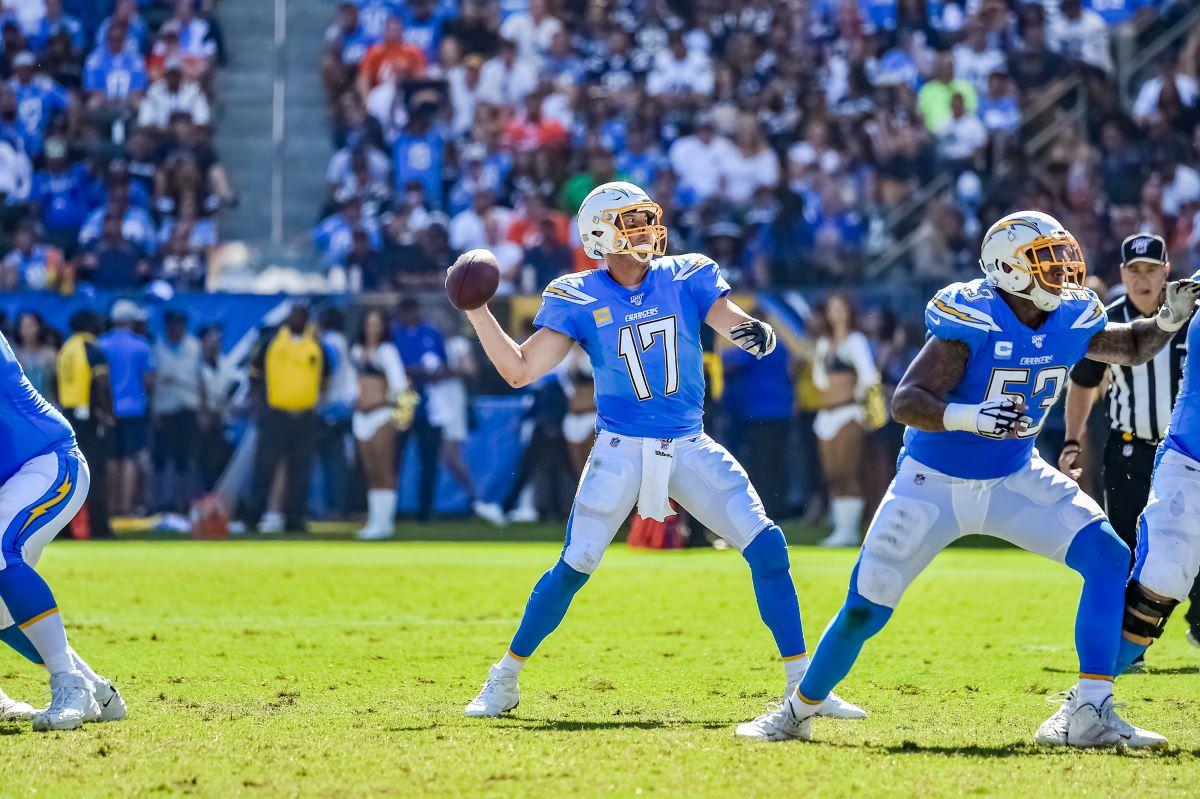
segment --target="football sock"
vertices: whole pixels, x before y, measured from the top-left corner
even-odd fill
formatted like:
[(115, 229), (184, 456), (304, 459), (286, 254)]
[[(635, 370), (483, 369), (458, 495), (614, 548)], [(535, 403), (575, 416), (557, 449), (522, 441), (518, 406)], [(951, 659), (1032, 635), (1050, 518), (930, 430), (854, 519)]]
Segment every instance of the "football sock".
[(368, 517), (367, 526), (373, 529), (390, 529), (394, 523), (397, 491), (384, 489), (373, 489), (368, 492)]
[(105, 681), (74, 651), (68, 644), (67, 651), (72, 663), (74, 670), (78, 671), (88, 680), (94, 684)]
[(524, 658), (514, 656), (511, 651), (507, 651), (496, 665), (501, 668), (507, 669), (518, 674), (528, 660)]
[(833, 524), (833, 534), (840, 538), (851, 538), (858, 539), (860, 534), (861, 520), (865, 501), (859, 497), (834, 497), (830, 504), (830, 513)]
[(15, 559), (6, 563), (0, 574), (0, 595), (20, 629), (38, 651), (41, 660), (52, 674), (71, 670), (64, 627), (52, 592), (47, 584), (35, 570), (22, 560)]
[(790, 575), (790, 567), (786, 541), (781, 529), (776, 525), (772, 525), (759, 533), (742, 553), (750, 567), (753, 585), (761, 619), (772, 633), (780, 653), (785, 659), (804, 654), (806, 650), (800, 610), (794, 585)]
[(536, 584), (529, 598), (518, 629), (508, 650), (518, 658), (528, 658), (542, 641), (560, 624), (575, 594), (587, 580), (590, 575), (573, 570), (560, 558), (553, 568), (545, 573)]
[(1119, 676), (1124, 673), (1126, 669), (1148, 649), (1148, 645), (1137, 644), (1127, 640), (1122, 636), (1119, 644), (1117, 662), (1114, 676)]
[[(824, 632), (799, 687), (800, 698), (813, 705), (824, 700), (850, 671), (866, 641), (881, 630), (890, 618), (893, 609), (869, 601), (851, 589), (844, 604)], [(851, 585), (856, 584), (857, 566), (851, 576)]]
[(810, 660), (806, 653), (791, 657), (785, 657), (784, 660), (786, 679), (789, 684), (803, 678), (810, 664)]
[(1079, 681), (1077, 695), (1077, 705), (1091, 704), (1099, 708), (1105, 700), (1113, 695), (1113, 680), (1082, 678)]
[(1106, 520), (1097, 520), (1078, 533), (1067, 550), (1065, 563), (1081, 575), (1084, 581), (1076, 617), (1075, 640), (1081, 674), (1110, 679), (1120, 672), (1116, 670), (1125, 600), (1125, 584), (1128, 573), (1129, 551)]
[(0, 640), (36, 665), (40, 666), (44, 665), (41, 657), (32, 643), (16, 624), (0, 629)]

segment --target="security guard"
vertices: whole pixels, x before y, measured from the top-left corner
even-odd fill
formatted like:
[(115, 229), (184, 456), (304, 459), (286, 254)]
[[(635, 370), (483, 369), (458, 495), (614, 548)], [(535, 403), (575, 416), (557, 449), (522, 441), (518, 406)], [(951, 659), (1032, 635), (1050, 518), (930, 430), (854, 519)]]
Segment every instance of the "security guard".
[(244, 520), (248, 526), (259, 526), (278, 465), (286, 464), (284, 526), (287, 531), (306, 532), (306, 513), (314, 447), (320, 431), (315, 410), (331, 370), (330, 360), (315, 330), (309, 325), (310, 311), (306, 303), (296, 301), (283, 325), (274, 330), (265, 331), (252, 357), (249, 372), (252, 393), (258, 406), (258, 442), (254, 462), (252, 494), (245, 507)]
[(91, 486), (87, 501), (90, 536), (94, 538), (111, 538), (106, 477), (110, 443), (115, 425), (112, 391), (107, 362), (97, 342), (98, 320), (92, 311), (78, 310), (71, 317), (69, 323), (72, 334), (62, 346), (57, 357), (57, 383), (59, 403), (74, 430), (78, 444), (91, 469)]

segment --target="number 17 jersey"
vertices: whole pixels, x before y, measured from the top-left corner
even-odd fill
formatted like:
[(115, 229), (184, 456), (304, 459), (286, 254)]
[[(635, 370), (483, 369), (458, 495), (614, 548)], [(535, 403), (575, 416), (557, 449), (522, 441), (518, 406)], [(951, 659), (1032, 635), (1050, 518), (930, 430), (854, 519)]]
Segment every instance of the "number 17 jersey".
[(963, 379), (946, 397), (947, 402), (975, 404), (1008, 396), (1025, 404), (1033, 425), (1017, 439), (997, 439), (963, 431), (929, 432), (906, 428), (903, 454), (948, 475), (966, 479), (992, 479), (1009, 475), (1030, 461), (1035, 440), (1048, 413), (1066, 387), (1070, 368), (1085, 356), (1092, 337), (1107, 326), (1107, 313), (1095, 293), (1088, 289), (1062, 291), (1062, 301), (1038, 329), (1031, 329), (1019, 320), (996, 289), (983, 279), (953, 284), (940, 291), (926, 306), (925, 319), (928, 336), (965, 343), (970, 353)]
[(633, 290), (617, 284), (606, 270), (600, 269), (558, 277), (546, 287), (534, 325), (558, 331), (576, 340), (588, 354), (593, 368), (599, 429), (626, 436), (649, 438), (677, 438), (701, 433), (705, 387), (701, 330), (712, 304), (731, 290), (715, 262), (701, 254), (689, 254), (652, 259), (642, 284)]

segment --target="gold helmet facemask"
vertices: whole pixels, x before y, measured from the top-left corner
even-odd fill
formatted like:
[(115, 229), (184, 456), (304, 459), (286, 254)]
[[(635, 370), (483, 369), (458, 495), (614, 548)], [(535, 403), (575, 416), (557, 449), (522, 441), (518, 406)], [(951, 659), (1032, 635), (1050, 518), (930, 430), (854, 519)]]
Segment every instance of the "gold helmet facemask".
[[(604, 213), (601, 222), (611, 225), (615, 232), (613, 238), (614, 246), (611, 252), (615, 254), (627, 254), (644, 263), (657, 256), (666, 254), (668, 233), (667, 228), (661, 224), (663, 213), (660, 205), (648, 200), (644, 200), (613, 209)], [(649, 224), (625, 228), (624, 214), (638, 211), (646, 213), (649, 218)], [(649, 244), (632, 245), (632, 239), (645, 234), (650, 238)]]

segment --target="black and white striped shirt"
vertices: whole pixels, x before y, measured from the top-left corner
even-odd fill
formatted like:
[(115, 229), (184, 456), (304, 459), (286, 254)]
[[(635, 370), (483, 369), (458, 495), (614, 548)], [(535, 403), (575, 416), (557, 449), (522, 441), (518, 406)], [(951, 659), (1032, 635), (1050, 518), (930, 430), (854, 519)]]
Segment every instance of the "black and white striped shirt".
[[(1184, 359), (1187, 353), (1187, 324), (1148, 363), (1137, 366), (1123, 366), (1106, 364), (1087, 359), (1080, 361), (1071, 371), (1071, 381), (1085, 387), (1097, 387), (1107, 371), (1109, 378), (1107, 393), (1108, 413), (1112, 430), (1152, 443), (1158, 443), (1165, 435), (1182, 376)], [(1109, 322), (1129, 322), (1144, 317), (1123, 295), (1107, 306)]]

